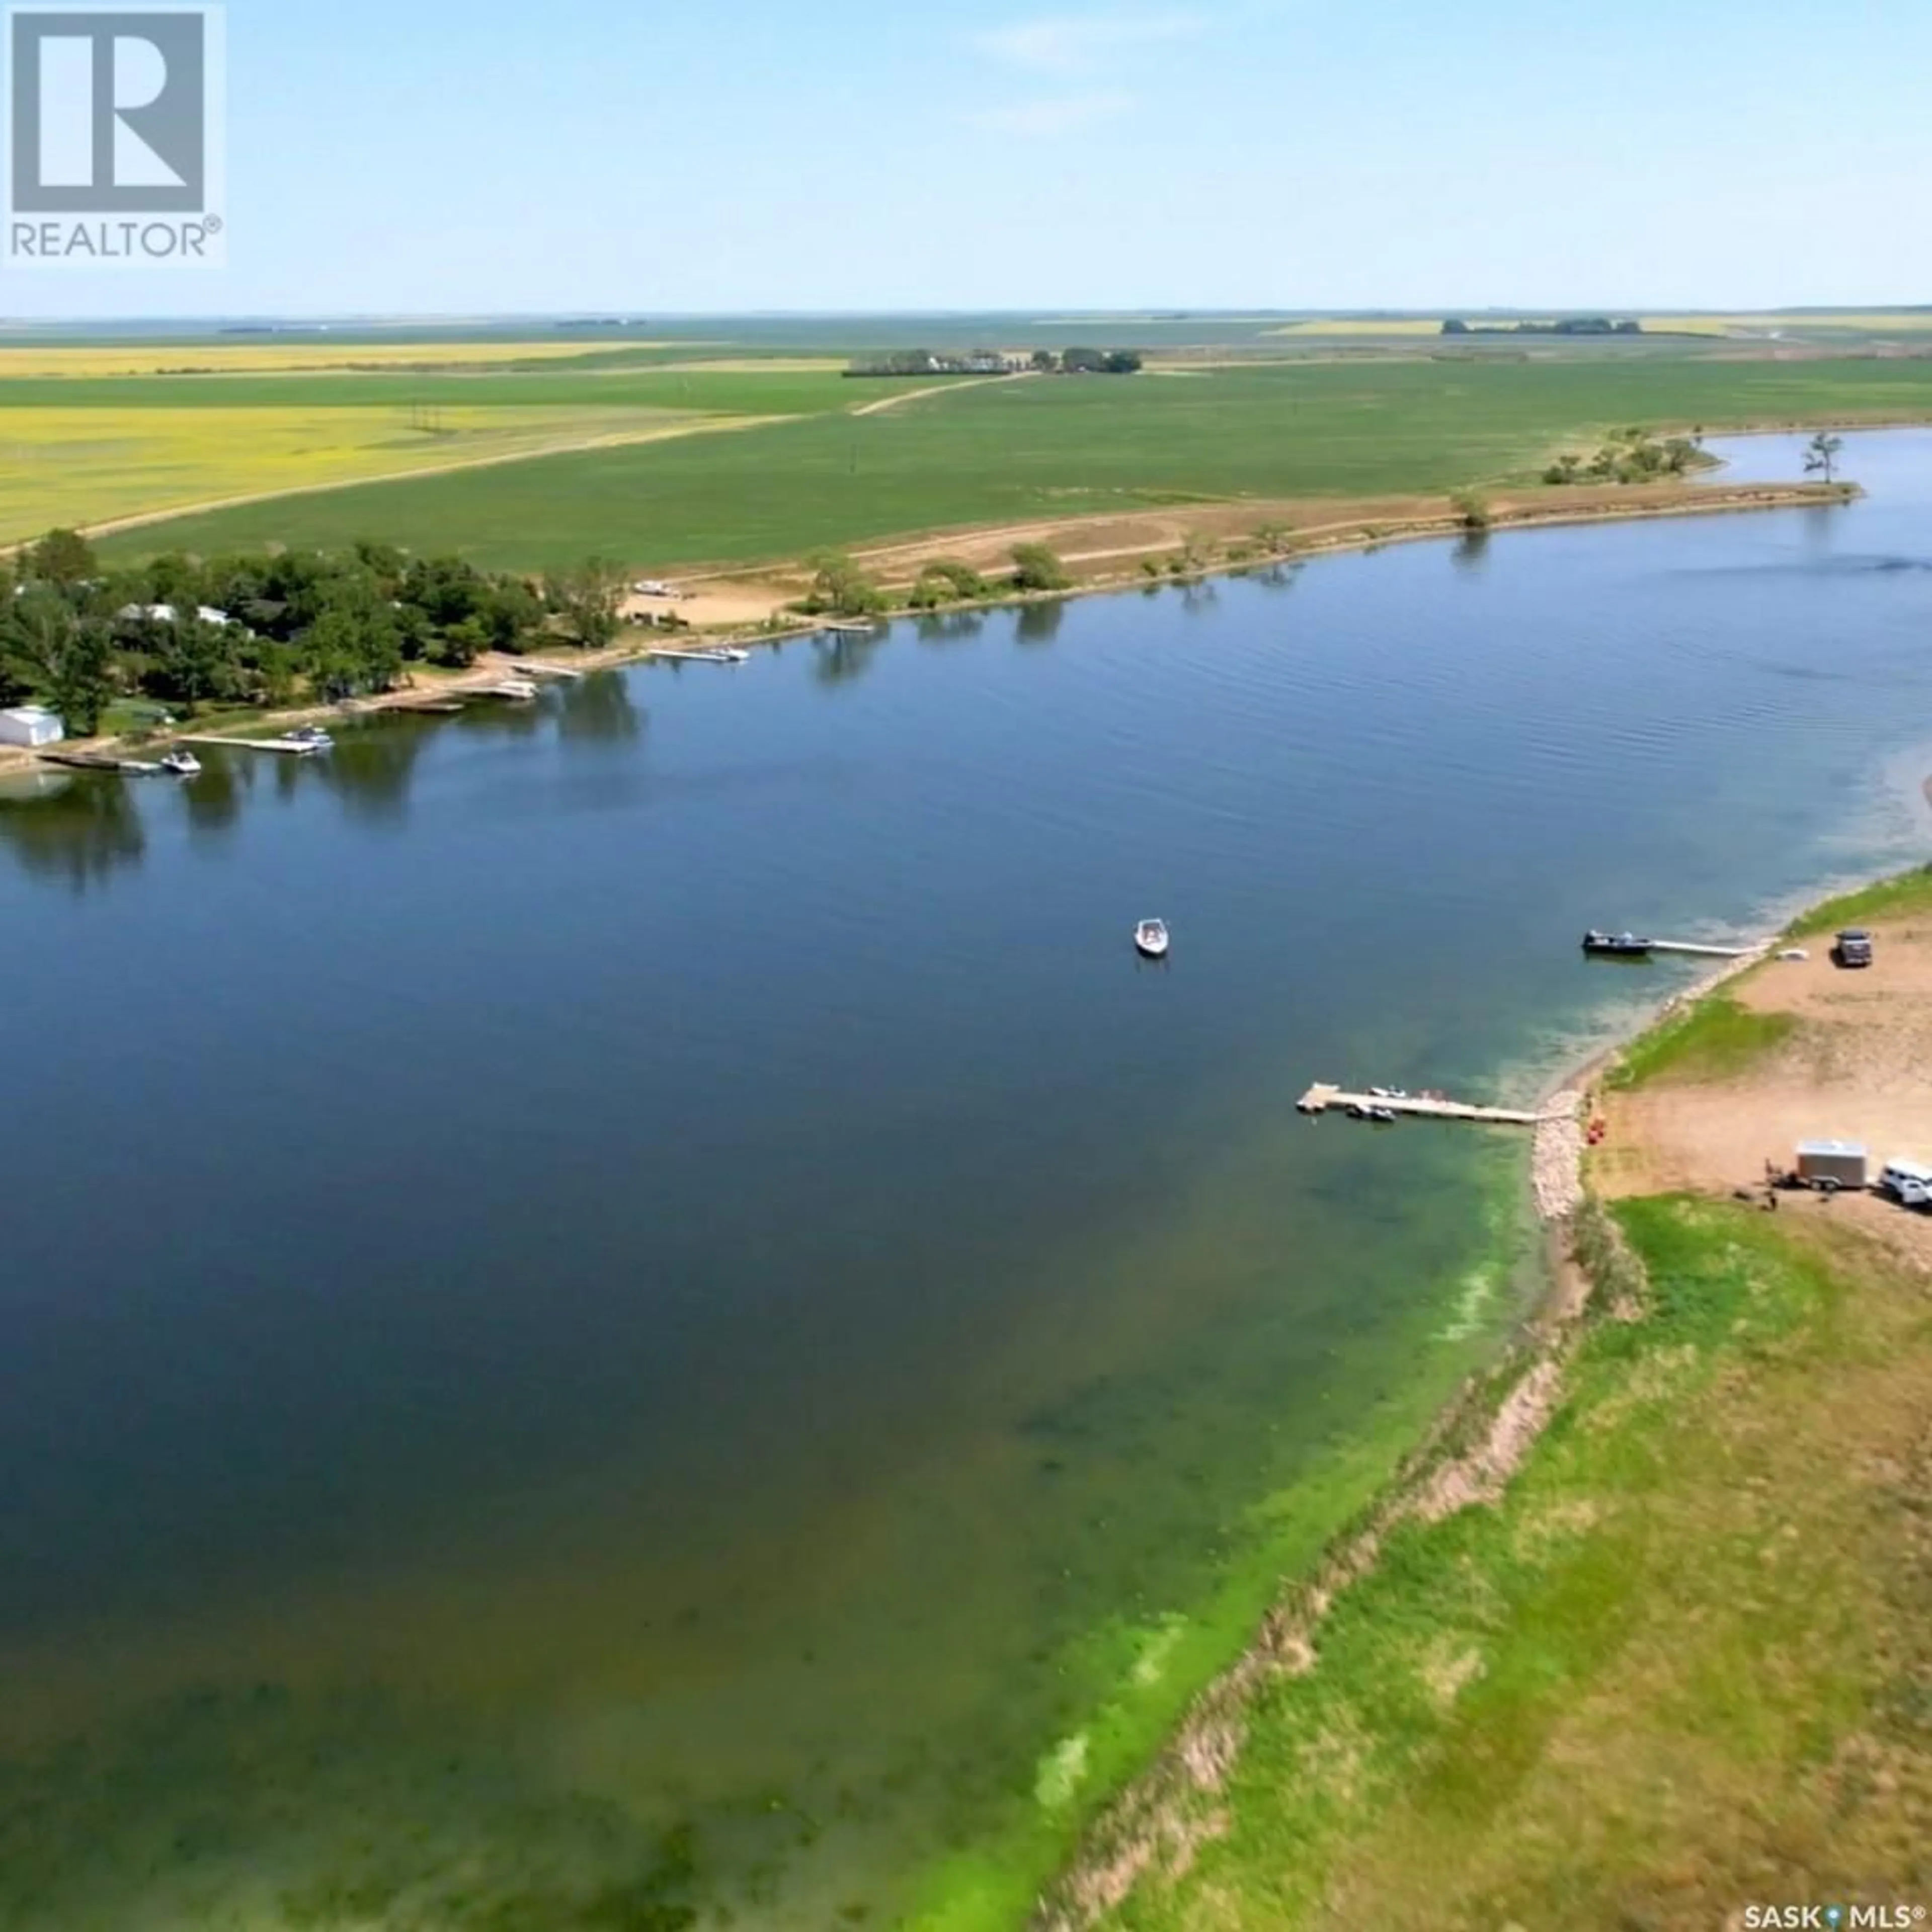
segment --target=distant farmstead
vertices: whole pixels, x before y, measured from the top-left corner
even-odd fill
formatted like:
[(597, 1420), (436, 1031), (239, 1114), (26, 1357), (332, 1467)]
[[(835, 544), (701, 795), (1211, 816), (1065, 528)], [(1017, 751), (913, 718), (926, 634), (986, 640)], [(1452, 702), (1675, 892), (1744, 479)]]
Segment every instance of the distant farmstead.
[(911, 350), (856, 358), (844, 373), (851, 377), (885, 377), (933, 375), (1004, 375), (1022, 373), (1030, 366), (1025, 358), (990, 350), (942, 355), (923, 350)]
[(38, 706), (26, 706), (0, 711), (0, 746), (35, 749), (60, 742), (66, 736), (62, 720), (55, 713)]

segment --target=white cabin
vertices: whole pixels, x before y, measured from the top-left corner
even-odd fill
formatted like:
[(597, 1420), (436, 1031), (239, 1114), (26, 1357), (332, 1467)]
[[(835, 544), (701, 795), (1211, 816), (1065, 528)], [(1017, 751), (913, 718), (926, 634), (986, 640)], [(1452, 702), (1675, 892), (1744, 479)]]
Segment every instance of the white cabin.
[(0, 745), (34, 749), (61, 742), (65, 736), (64, 727), (59, 716), (38, 706), (0, 710)]

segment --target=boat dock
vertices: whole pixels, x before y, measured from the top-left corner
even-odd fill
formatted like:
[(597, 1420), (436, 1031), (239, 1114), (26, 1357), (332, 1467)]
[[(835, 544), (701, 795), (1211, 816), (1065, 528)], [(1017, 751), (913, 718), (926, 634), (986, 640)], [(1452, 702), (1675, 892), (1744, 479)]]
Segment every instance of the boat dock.
[(210, 736), (182, 736), (177, 742), (185, 746), (252, 751), (295, 757), (314, 756), (320, 748), (313, 743), (299, 741)]
[(160, 772), (164, 767), (158, 763), (116, 757), (104, 754), (68, 752), (42, 750), (37, 754), (42, 763), (73, 770), (120, 773), (138, 776), (151, 776)]
[(1484, 1124), (1534, 1127), (1550, 1120), (1569, 1118), (1573, 1109), (1561, 1108), (1548, 1113), (1466, 1104), (1441, 1099), (1418, 1097), (1396, 1097), (1350, 1091), (1337, 1086), (1317, 1083), (1298, 1102), (1298, 1111), (1306, 1115), (1318, 1116), (1333, 1108), (1378, 1108), (1400, 1116)]
[(525, 678), (550, 679), (573, 682), (582, 680), (588, 674), (582, 670), (552, 664), (535, 662), (512, 663), (510, 668), (513, 674)]
[(1659, 953), (1717, 958), (1742, 958), (1759, 949), (1749, 946), (1722, 946), (1659, 940), (1650, 941), (1650, 950)]

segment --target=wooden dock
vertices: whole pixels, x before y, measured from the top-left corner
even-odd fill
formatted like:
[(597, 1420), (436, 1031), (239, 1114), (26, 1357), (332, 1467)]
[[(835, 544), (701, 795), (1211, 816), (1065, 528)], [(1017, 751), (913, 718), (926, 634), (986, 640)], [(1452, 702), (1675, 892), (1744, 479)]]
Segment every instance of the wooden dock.
[(511, 669), (514, 674), (530, 678), (556, 680), (566, 681), (580, 681), (588, 674), (582, 670), (547, 663), (533, 662), (518, 662), (512, 664)]
[(40, 750), (37, 754), (42, 763), (72, 770), (145, 776), (157, 775), (164, 769), (159, 763), (124, 758), (104, 754)]
[(1547, 1121), (1570, 1118), (1573, 1110), (1568, 1108), (1541, 1112), (1470, 1105), (1448, 1100), (1414, 1097), (1394, 1099), (1350, 1091), (1336, 1086), (1317, 1083), (1297, 1102), (1300, 1112), (1317, 1117), (1333, 1108), (1382, 1108), (1400, 1116), (1492, 1125), (1534, 1127)]
[(212, 736), (182, 736), (177, 741), (182, 744), (194, 746), (245, 750), (296, 757), (314, 756), (320, 748), (313, 743), (296, 741)]
[(1760, 949), (1755, 946), (1728, 946), (1666, 940), (1653, 940), (1650, 948), (1652, 952), (1672, 955), (1727, 959), (1744, 958)]

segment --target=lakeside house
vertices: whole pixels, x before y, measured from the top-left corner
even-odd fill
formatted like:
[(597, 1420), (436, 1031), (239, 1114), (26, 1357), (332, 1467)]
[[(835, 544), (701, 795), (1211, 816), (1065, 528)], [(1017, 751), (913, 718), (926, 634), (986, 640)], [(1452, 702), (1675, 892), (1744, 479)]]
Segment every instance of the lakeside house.
[[(116, 612), (117, 622), (131, 623), (145, 620), (160, 623), (172, 623), (179, 614), (176, 607), (170, 604), (162, 603), (147, 605), (130, 604)], [(197, 606), (194, 615), (198, 622), (217, 626), (224, 626), (234, 621), (226, 611), (206, 606)]]
[(66, 736), (63, 722), (54, 713), (40, 706), (28, 706), (0, 711), (0, 745), (35, 750), (60, 742)]

